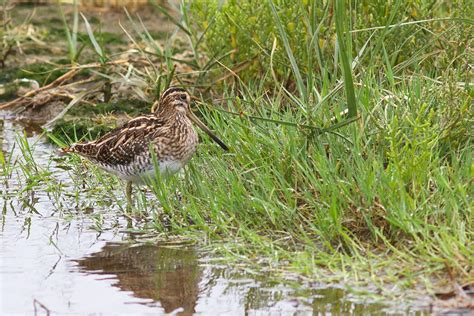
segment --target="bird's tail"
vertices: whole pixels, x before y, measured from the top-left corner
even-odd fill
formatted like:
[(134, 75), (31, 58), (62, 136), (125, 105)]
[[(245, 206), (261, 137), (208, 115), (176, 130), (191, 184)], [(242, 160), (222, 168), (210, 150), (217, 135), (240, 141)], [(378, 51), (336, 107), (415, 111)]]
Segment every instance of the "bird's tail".
[(59, 156), (63, 156), (69, 153), (74, 153), (75, 151), (74, 147), (75, 147), (74, 145), (70, 147), (60, 148), (58, 151)]
[(93, 156), (97, 154), (97, 146), (95, 146), (95, 142), (91, 141), (93, 142), (76, 143), (69, 147), (62, 148), (61, 151), (62, 154), (74, 153), (85, 157), (89, 157)]

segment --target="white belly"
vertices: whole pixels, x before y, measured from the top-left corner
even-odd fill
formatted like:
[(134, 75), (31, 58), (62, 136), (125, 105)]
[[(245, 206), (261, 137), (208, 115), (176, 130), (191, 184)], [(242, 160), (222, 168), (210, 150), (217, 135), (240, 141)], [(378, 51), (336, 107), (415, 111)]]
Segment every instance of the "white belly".
[[(156, 179), (156, 174), (155, 169), (152, 163), (148, 168), (143, 171), (139, 173), (132, 172), (128, 172), (125, 170), (122, 172), (114, 169), (110, 169), (104, 166), (103, 169), (119, 177), (124, 180), (132, 182), (138, 184), (143, 184), (149, 179)], [(179, 161), (171, 160), (169, 161), (163, 161), (158, 164), (159, 168), (160, 176), (165, 178), (179, 171), (184, 165)]]
[(183, 164), (179, 161), (165, 161), (160, 163), (159, 164), (160, 174), (163, 175), (168, 176), (166, 175), (171, 175), (179, 171), (183, 166)]

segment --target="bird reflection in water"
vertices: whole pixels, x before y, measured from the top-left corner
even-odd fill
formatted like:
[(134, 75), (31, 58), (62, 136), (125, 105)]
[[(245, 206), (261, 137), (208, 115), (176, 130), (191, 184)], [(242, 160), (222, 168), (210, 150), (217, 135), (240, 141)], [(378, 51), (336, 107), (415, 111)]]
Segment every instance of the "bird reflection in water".
[(116, 275), (117, 282), (113, 285), (124, 291), (131, 291), (135, 297), (156, 301), (160, 303), (166, 313), (170, 313), (180, 308), (180, 315), (190, 315), (194, 313), (199, 294), (199, 284), (202, 271), (198, 264), (198, 260), (195, 250), (184, 248), (157, 247), (156, 245), (143, 245), (132, 247), (125, 244), (109, 243), (102, 250), (87, 257), (76, 261), (81, 269), (97, 274)]

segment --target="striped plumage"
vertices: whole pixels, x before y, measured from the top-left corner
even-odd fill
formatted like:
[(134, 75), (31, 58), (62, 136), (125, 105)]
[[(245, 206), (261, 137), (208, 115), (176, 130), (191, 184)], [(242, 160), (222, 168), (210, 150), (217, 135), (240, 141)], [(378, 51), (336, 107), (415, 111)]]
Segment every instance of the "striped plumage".
[(136, 117), (125, 124), (107, 133), (98, 139), (93, 141), (75, 144), (68, 148), (63, 149), (64, 152), (76, 153), (90, 160), (103, 169), (118, 176), (128, 182), (127, 196), (130, 200), (131, 183), (142, 183), (146, 177), (155, 175), (154, 165), (152, 159), (151, 149), (155, 152), (161, 175), (167, 176), (178, 171), (190, 160), (196, 149), (198, 141), (198, 136), (192, 125), (192, 120), (214, 139), (223, 149), (228, 150), (227, 146), (210, 131), (192, 112), (189, 107), (191, 99), (184, 89), (178, 88), (169, 88), (162, 95), (157, 108), (153, 114)]

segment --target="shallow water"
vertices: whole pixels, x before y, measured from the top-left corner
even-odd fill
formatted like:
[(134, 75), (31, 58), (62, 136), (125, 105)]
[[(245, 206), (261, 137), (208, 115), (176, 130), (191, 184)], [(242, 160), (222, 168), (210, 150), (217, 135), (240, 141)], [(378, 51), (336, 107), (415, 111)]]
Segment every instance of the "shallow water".
[[(256, 272), (245, 267), (227, 264), (198, 247), (173, 243), (143, 242), (143, 238), (130, 233), (130, 229), (143, 226), (141, 222), (118, 215), (116, 201), (110, 197), (94, 197), (101, 202), (93, 201), (84, 189), (78, 197), (73, 194), (77, 188), (73, 186), (70, 174), (49, 159), (56, 149), (42, 141), (28, 124), (28, 142), (34, 145), (34, 156), (39, 169), (51, 172), (55, 182), (36, 186), (19, 194), (25, 186), (25, 176), (20, 172), (14, 172), (11, 178), (0, 180), (2, 216), (0, 224), (0, 314), (71, 314), (149, 314), (158, 315), (168, 313), (183, 315), (201, 314), (206, 315), (295, 315), (352, 314), (356, 315), (383, 314), (393, 311), (393, 304), (388, 310), (386, 305), (373, 303), (367, 298), (351, 296), (340, 288), (328, 287), (324, 284), (304, 283), (296, 276), (282, 278), (270, 272)], [(14, 147), (18, 133), (24, 130), (24, 126), (8, 120), (0, 120), (0, 145), (5, 156), (14, 148), (15, 157), (22, 156), (17, 143)], [(423, 314), (412, 310), (410, 314)]]

